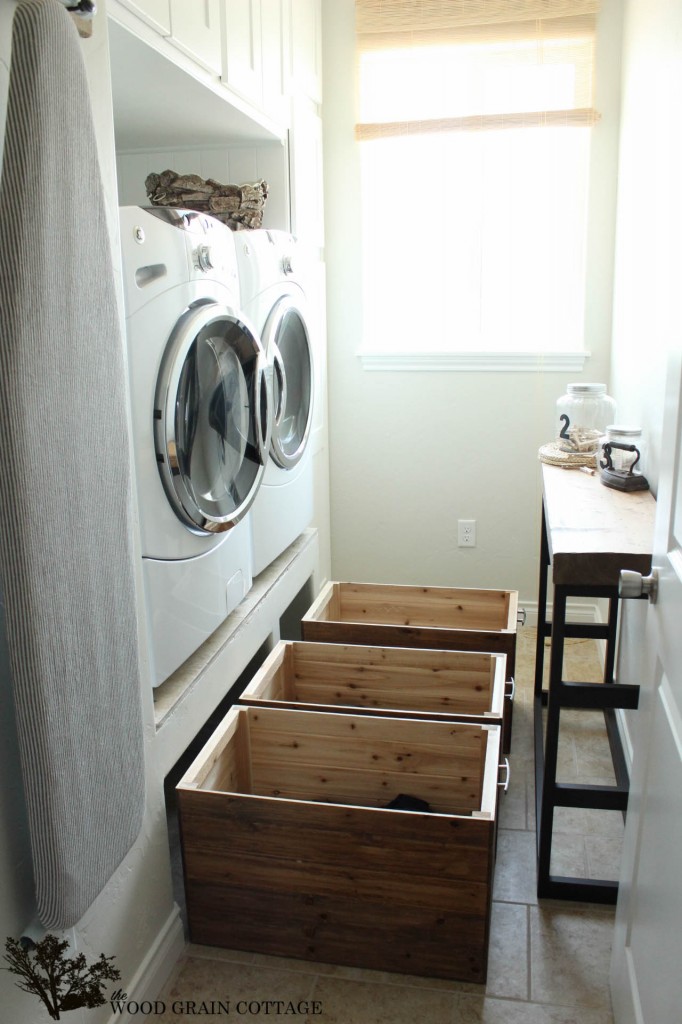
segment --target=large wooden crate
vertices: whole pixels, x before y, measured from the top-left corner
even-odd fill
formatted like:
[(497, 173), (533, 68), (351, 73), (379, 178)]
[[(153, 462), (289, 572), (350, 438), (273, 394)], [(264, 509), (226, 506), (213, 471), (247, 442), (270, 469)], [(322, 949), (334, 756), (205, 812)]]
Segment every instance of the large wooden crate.
[[(177, 787), (190, 937), (193, 942), (305, 959), (475, 982), (486, 981), (498, 782), (500, 727), (368, 716), (237, 706), (232, 708)], [(431, 812), (387, 809), (386, 804), (403, 794), (429, 802)]]
[(504, 751), (509, 752), (511, 743), (518, 608), (518, 595), (516, 591), (341, 582), (328, 582), (301, 621), (302, 638), (307, 641), (348, 644), (495, 652), (505, 654), (508, 685), (508, 705), (505, 716)]
[(399, 717), (503, 725), (505, 705), (506, 655), (481, 652), (316, 643), (280, 640), (242, 694), (240, 702), (253, 706), (283, 707), (322, 711), (377, 714)]

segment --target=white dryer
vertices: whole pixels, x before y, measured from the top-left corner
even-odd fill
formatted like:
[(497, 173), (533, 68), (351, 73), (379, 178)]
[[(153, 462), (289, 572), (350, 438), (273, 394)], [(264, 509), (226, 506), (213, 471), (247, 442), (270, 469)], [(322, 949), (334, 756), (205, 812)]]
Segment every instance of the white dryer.
[(313, 466), (309, 440), (313, 414), (314, 384), (313, 352), (310, 334), (310, 321), (294, 238), (285, 231), (263, 230), (236, 232), (235, 239), (239, 272), (242, 307), (260, 335), (266, 354), (272, 381), (272, 427), (269, 456), (262, 484), (253, 506), (252, 521), (253, 574), (257, 575), (291, 544), (310, 523), (313, 516)]
[(122, 207), (120, 219), (134, 454), (138, 494), (144, 584), (154, 685), (160, 684), (217, 628), (244, 597), (252, 585), (250, 509), (264, 473), (269, 447), (268, 378), (267, 363), (260, 338), (241, 313), (233, 232), (213, 218), (185, 210)]

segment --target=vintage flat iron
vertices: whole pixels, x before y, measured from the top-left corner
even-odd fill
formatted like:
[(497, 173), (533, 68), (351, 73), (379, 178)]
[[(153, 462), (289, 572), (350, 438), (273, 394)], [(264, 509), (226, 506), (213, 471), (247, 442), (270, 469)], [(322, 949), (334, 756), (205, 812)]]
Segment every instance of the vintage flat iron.
[[(634, 470), (640, 459), (640, 450), (633, 444), (629, 444), (613, 441), (607, 441), (602, 446), (604, 457), (600, 462), (601, 475), (601, 482), (606, 486), (623, 491), (629, 492), (649, 489), (649, 484), (646, 478), (640, 473), (635, 473)], [(633, 461), (628, 460), (628, 467), (619, 469), (615, 467), (611, 456), (614, 449), (636, 454)]]

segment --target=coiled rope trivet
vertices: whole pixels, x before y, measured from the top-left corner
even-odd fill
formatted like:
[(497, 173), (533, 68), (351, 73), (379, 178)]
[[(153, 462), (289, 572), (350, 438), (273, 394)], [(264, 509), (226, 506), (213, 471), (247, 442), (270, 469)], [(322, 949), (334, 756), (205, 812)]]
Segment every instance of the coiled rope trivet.
[(564, 451), (556, 442), (551, 442), (540, 447), (538, 454), (539, 460), (544, 463), (565, 468), (579, 468), (585, 466), (595, 468), (597, 463), (596, 460), (596, 454), (580, 452), (573, 453)]

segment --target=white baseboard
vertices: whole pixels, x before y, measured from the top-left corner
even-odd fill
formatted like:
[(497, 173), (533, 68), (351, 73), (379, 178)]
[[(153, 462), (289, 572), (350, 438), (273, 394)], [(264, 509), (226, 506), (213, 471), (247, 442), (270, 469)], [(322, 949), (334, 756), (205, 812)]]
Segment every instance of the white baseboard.
[[(127, 985), (126, 990), (128, 1000), (139, 1004), (147, 1000), (155, 1001), (159, 995), (186, 947), (186, 942), (179, 907), (175, 903), (173, 909), (133, 978)], [(121, 1015), (113, 1012), (107, 1024), (114, 1024), (121, 1021)]]
[[(603, 623), (604, 619), (601, 606), (593, 602), (568, 601), (566, 607), (566, 622), (572, 624), (583, 622), (588, 623)], [(519, 601), (519, 609), (526, 609), (526, 624), (537, 628), (538, 620), (538, 600), (528, 601)], [(606, 641), (600, 638), (597, 643), (600, 658), (603, 665), (606, 655)], [(552, 608), (548, 603), (547, 610), (547, 621), (551, 621)]]
[(621, 708), (616, 709), (616, 721), (621, 740), (627, 770), (630, 777), (632, 776), (633, 752), (633, 745), (625, 710)]
[[(566, 621), (570, 623), (584, 622), (597, 623), (604, 621), (598, 604), (575, 601), (568, 601), (566, 608)], [(519, 600), (519, 609), (526, 610), (526, 625), (536, 627), (538, 623), (538, 600)], [(551, 605), (548, 605), (547, 612), (548, 620), (551, 621)]]

